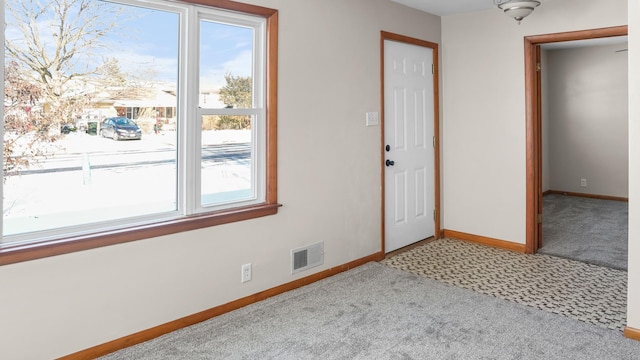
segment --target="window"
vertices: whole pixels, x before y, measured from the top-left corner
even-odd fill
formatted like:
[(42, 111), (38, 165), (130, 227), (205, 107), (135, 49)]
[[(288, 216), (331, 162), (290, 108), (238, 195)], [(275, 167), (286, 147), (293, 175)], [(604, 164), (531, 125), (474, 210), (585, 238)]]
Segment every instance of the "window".
[[(48, 1), (26, 6), (19, 0), (5, 0), (5, 83), (2, 236), (0, 242), (0, 265), (9, 263), (275, 214), (277, 210), (276, 144), (277, 10), (219, 0), (171, 1)], [(28, 50), (38, 48), (36, 58)]]

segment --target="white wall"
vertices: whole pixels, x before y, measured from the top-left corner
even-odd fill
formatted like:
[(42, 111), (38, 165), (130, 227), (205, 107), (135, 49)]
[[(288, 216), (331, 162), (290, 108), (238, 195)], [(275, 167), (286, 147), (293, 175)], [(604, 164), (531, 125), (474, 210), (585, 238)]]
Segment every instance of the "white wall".
[[(525, 244), (525, 125), (523, 36), (624, 25), (629, 24), (629, 64), (640, 64), (640, 2), (636, 0), (601, 1), (597, 0), (547, 0), (518, 26), (498, 12), (492, 11), (446, 17), (442, 18), (443, 98), (443, 168), (444, 228)], [(629, 66), (629, 248), (627, 326), (640, 330), (640, 204), (640, 144), (636, 139), (640, 139), (640, 103), (634, 100), (640, 98), (640, 69), (636, 66)]]
[[(640, 139), (640, 104), (637, 100), (640, 96), (640, 69), (636, 66), (629, 66), (629, 73), (629, 140), (629, 228), (628, 291), (627, 326), (640, 330), (640, 202), (640, 142), (636, 139)], [(628, 58), (629, 64), (640, 64), (640, 0), (629, 0), (629, 47)]]
[[(440, 18), (419, 12), (385, 0), (308, 0), (302, 1), (253, 0), (245, 2), (279, 9), (280, 30), (279, 43), (279, 201), (284, 205), (277, 215), (248, 221), (0, 267), (0, 359), (48, 359), (78, 351), (228, 302), (380, 251), (380, 127), (365, 127), (365, 111), (380, 111), (380, 31), (384, 30), (440, 43)], [(325, 241), (325, 264), (311, 271), (290, 275), (290, 249), (319, 241)], [(240, 284), (240, 266), (248, 262), (253, 263), (253, 280)]]
[[(627, 52), (616, 52), (627, 47), (627, 43), (612, 45), (590, 46), (549, 51), (543, 71), (547, 73), (548, 137), (549, 153), (546, 159), (549, 163), (550, 190), (622, 197), (628, 197), (628, 77)], [(581, 179), (587, 179), (587, 187), (581, 187)]]
[(625, 0), (547, 0), (519, 25), (496, 9), (473, 13), (442, 17), (443, 140), (443, 174), (444, 228), (457, 231), (524, 244), (526, 235), (525, 122), (524, 69), (523, 36), (623, 25), (627, 24), (627, 5)]

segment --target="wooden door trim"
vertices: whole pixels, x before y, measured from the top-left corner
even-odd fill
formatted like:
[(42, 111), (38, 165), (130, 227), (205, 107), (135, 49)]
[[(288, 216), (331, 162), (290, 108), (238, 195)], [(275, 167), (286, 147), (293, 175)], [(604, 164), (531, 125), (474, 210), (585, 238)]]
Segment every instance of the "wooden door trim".
[(439, 104), (439, 45), (436, 43), (384, 31), (381, 31), (380, 42), (380, 81), (381, 85), (380, 94), (380, 106), (381, 110), (380, 115), (380, 165), (381, 171), (380, 175), (381, 183), (381, 248), (383, 253), (385, 253), (385, 164), (385, 152), (384, 148), (385, 144), (384, 129), (385, 120), (384, 116), (385, 105), (384, 88), (385, 90), (384, 73), (384, 40), (390, 40), (408, 44), (426, 47), (433, 50), (433, 56), (434, 116), (434, 135), (435, 139), (434, 148), (434, 170), (435, 218), (434, 237), (437, 239), (441, 237), (440, 222), (441, 222), (440, 199), (441, 195), (440, 186), (440, 133)]
[(539, 130), (541, 126), (541, 115), (539, 109), (541, 101), (541, 90), (537, 80), (536, 61), (536, 49), (540, 44), (580, 40), (584, 40), (609, 37), (624, 36), (628, 35), (628, 25), (577, 31), (530, 36), (524, 37), (525, 75), (526, 139), (526, 253), (533, 253), (537, 251), (540, 240), (537, 222), (537, 214), (541, 212), (541, 205), (535, 200), (542, 194), (541, 173), (542, 160), (541, 151), (541, 135)]

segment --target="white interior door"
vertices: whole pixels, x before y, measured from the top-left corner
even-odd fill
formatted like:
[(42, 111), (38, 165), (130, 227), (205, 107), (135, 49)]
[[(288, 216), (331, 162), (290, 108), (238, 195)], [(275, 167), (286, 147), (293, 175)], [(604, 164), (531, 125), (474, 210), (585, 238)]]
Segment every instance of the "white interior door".
[(435, 232), (434, 212), (435, 206), (434, 161), (434, 98), (433, 49), (426, 47), (389, 40), (384, 40), (384, 115), (385, 161), (385, 251), (389, 252), (432, 236)]

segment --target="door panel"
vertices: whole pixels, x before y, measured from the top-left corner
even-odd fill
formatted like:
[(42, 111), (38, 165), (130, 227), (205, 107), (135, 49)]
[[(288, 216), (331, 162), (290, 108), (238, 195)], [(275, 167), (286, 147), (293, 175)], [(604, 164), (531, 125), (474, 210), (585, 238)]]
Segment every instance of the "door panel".
[(395, 217), (394, 220), (395, 225), (399, 225), (403, 224), (407, 222), (406, 216), (407, 210), (407, 205), (406, 201), (407, 197), (407, 190), (406, 171), (397, 171), (392, 175), (394, 176), (395, 196), (395, 200), (393, 208)]
[(435, 208), (434, 157), (433, 139), (434, 135), (434, 78), (432, 72), (433, 52), (430, 48), (393, 41), (384, 40), (384, 84), (385, 118), (384, 139), (390, 150), (386, 152), (386, 159), (393, 161), (392, 165), (386, 166), (385, 175), (385, 252), (391, 251), (435, 235), (435, 223), (432, 215)]

